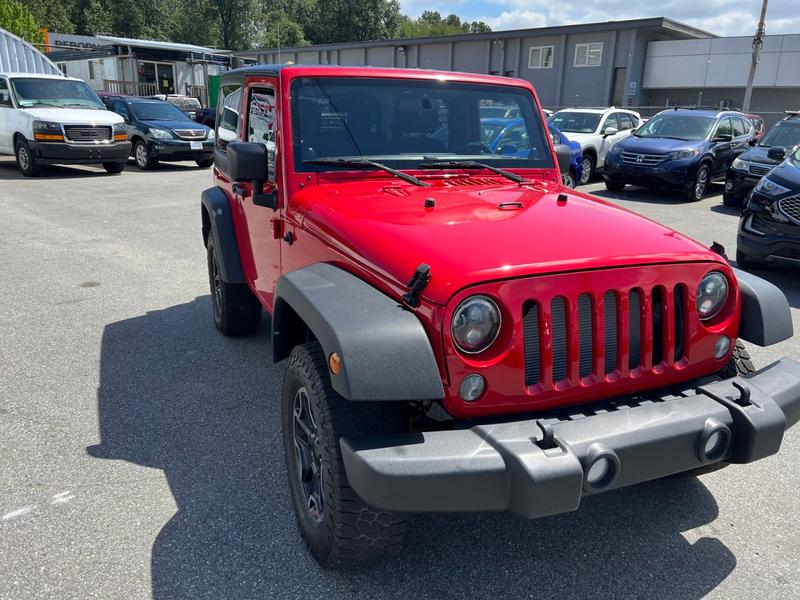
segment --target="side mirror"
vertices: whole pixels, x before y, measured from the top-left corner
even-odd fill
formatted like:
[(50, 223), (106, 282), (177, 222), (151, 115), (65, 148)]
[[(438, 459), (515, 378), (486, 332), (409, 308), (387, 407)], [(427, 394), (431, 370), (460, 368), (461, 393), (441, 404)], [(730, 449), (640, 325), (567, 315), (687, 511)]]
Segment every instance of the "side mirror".
[(498, 149), (498, 153), (502, 155), (515, 155), (518, 151), (518, 147), (514, 144), (504, 144)]
[(267, 149), (263, 144), (250, 142), (230, 142), (226, 148), (228, 159), (228, 174), (235, 183), (248, 182), (252, 184), (253, 203), (257, 205), (277, 209), (277, 194), (275, 190), (268, 194), (264, 193), (264, 182), (269, 179), (267, 163)]
[(768, 158), (778, 161), (783, 161), (786, 157), (786, 148), (779, 146), (774, 146), (769, 148), (768, 153)]
[(756, 146), (758, 142), (758, 140), (754, 138), (751, 139), (747, 141), (748, 145), (752, 147)]
[(555, 147), (560, 173), (562, 175), (569, 173), (571, 160), (571, 150), (569, 146), (564, 144), (557, 144)]
[(716, 142), (731, 142), (733, 138), (732, 137), (731, 135), (727, 134), (720, 134), (715, 137), (713, 141)]
[(619, 132), (617, 128), (611, 127), (607, 127), (604, 131), (604, 136), (607, 137), (615, 135)]

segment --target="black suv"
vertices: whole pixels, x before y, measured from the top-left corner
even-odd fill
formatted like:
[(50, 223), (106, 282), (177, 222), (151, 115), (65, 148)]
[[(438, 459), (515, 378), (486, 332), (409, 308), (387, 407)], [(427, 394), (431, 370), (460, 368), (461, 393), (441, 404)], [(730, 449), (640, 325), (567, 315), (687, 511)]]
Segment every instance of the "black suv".
[(137, 166), (144, 170), (153, 168), (159, 161), (195, 161), (198, 166), (208, 168), (213, 164), (214, 130), (191, 119), (183, 112), (168, 102), (155, 99), (113, 97), (110, 101), (110, 109), (122, 116), (125, 121), (128, 138), (133, 143), (132, 152)]
[(752, 191), (741, 217), (737, 242), (737, 263), (742, 267), (773, 263), (800, 265), (800, 148), (798, 148), (782, 163), (761, 179)]
[(782, 162), (796, 147), (800, 146), (800, 111), (786, 111), (787, 116), (776, 124), (759, 142), (756, 146), (737, 157), (733, 162), (727, 174), (723, 199), (724, 205), (737, 207), (742, 205), (747, 196), (763, 176), (768, 174), (774, 167)]

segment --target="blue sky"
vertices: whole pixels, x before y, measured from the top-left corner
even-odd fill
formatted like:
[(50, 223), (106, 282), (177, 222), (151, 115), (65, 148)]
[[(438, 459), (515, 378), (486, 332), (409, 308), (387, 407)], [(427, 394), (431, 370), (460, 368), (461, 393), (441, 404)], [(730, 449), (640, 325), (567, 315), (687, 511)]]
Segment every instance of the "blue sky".
[[(485, 21), (495, 30), (512, 29), (662, 16), (671, 18), (714, 33), (727, 36), (742, 35), (751, 36), (755, 31), (762, 0), (666, 0), (655, 2), (651, 0), (606, 0), (599, 2), (567, 0), (452, 0), (447, 2), (439, 0), (399, 0), (404, 13), (416, 16), (426, 9), (437, 10), (443, 14), (455, 13), (463, 19)], [(800, 33), (800, 0), (770, 0), (767, 16), (767, 34)]]

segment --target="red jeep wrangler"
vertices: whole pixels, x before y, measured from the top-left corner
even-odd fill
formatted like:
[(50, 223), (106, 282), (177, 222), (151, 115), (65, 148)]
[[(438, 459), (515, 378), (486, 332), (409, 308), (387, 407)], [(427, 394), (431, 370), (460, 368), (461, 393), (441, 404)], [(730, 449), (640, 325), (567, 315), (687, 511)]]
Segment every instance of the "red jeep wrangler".
[[(577, 510), (582, 497), (681, 472), (756, 460), (778, 452), (785, 429), (800, 419), (800, 363), (785, 358), (755, 373), (740, 338), (762, 346), (790, 338), (792, 326), (787, 300), (775, 286), (730, 266), (722, 256), (674, 231), (604, 201), (561, 187), (559, 165), (568, 165), (568, 148), (553, 148), (534, 89), (525, 81), (481, 75), (388, 69), (303, 66), (257, 66), (227, 72), (221, 79), (213, 186), (202, 196), (202, 231), (207, 250), (214, 324), (224, 335), (246, 335), (258, 330), (263, 307), (271, 317), (273, 361), (288, 359), (282, 397), (284, 449), (291, 496), (302, 535), (317, 561), (326, 566), (350, 566), (398, 547), (410, 512), (510, 510), (530, 518)], [(512, 142), (491, 152), (484, 114), (486, 106), (504, 107), (522, 124)]]

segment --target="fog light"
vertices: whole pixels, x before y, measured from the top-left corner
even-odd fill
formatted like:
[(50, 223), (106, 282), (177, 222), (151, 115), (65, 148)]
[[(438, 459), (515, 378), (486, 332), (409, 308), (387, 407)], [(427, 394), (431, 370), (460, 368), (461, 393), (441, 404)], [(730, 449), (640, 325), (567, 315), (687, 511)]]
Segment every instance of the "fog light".
[(481, 375), (475, 374), (470, 374), (464, 378), (460, 386), (460, 395), (463, 400), (467, 402), (473, 402), (478, 400), (482, 396), (485, 389), (485, 380)]
[(594, 486), (606, 478), (612, 468), (612, 463), (610, 459), (606, 457), (602, 457), (591, 465), (586, 476), (586, 480), (588, 484)]
[(721, 359), (728, 354), (731, 346), (730, 338), (722, 334), (718, 339), (715, 344), (714, 355), (716, 359)]
[(709, 463), (722, 459), (727, 451), (731, 441), (732, 437), (730, 429), (715, 419), (711, 418), (706, 421), (704, 429), (698, 440), (697, 451), (699, 460), (703, 463)]
[(726, 182), (724, 187), (725, 191), (731, 191), (733, 187), (732, 183), (730, 182)]
[(705, 443), (704, 448), (704, 453), (708, 459), (714, 456), (720, 448), (724, 440), (724, 434), (719, 430), (713, 432), (708, 438)]

